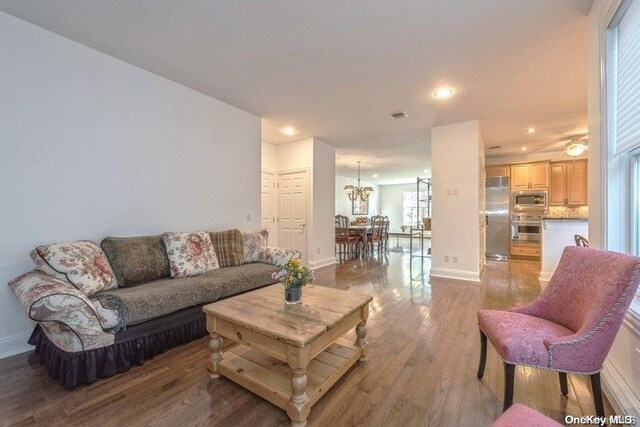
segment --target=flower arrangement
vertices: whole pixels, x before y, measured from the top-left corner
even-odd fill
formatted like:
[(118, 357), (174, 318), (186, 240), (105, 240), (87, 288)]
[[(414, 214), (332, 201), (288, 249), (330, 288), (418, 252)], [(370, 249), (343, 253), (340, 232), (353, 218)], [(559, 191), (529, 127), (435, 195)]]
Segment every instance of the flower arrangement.
[(360, 216), (362, 217), (355, 217), (353, 221), (351, 222), (355, 225), (364, 225), (368, 223), (369, 222), (369, 218), (365, 216)]
[(291, 258), (283, 268), (278, 272), (272, 274), (272, 278), (281, 282), (287, 289), (296, 288), (300, 288), (314, 281), (315, 279), (313, 271), (311, 269), (307, 268), (302, 265), (302, 259), (298, 258)]

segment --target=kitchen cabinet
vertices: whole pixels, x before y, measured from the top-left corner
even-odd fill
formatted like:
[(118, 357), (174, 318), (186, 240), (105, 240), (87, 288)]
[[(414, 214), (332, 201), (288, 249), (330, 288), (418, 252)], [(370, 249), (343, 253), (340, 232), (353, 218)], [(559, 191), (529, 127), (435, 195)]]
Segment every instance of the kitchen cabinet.
[(516, 164), (511, 166), (511, 189), (538, 189), (547, 188), (549, 184), (549, 162), (536, 162), (538, 163)]
[(588, 184), (587, 170), (588, 160), (578, 160), (576, 161), (560, 162), (551, 164), (551, 182), (549, 196), (549, 204), (552, 206), (579, 206), (588, 204), (587, 188)]
[(549, 205), (565, 205), (566, 191), (566, 163), (552, 163), (550, 167), (550, 189), (548, 197)]
[(497, 166), (487, 166), (486, 169), (486, 178), (504, 176), (509, 176), (510, 174), (510, 169), (508, 165), (499, 165)]
[(527, 257), (536, 258), (540, 257), (540, 244), (515, 244), (511, 243), (510, 252), (512, 257)]

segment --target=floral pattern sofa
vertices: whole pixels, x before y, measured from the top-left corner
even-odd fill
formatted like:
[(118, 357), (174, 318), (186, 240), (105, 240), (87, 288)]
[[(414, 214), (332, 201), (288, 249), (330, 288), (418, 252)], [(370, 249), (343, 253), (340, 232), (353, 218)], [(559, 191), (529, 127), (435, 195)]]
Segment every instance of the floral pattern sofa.
[(42, 363), (46, 364), (50, 376), (69, 388), (93, 382), (98, 378), (112, 376), (173, 347), (207, 335), (202, 306), (217, 300), (274, 283), (272, 275), (292, 257), (301, 257), (297, 251), (267, 246), (268, 233), (264, 230), (242, 233), (236, 229), (221, 232), (181, 233), (167, 233), (163, 235), (122, 238), (104, 238), (100, 246), (88, 241), (40, 246), (30, 254), (36, 265), (35, 269), (18, 277), (9, 283), (28, 316), (38, 323), (29, 341), (34, 345)]

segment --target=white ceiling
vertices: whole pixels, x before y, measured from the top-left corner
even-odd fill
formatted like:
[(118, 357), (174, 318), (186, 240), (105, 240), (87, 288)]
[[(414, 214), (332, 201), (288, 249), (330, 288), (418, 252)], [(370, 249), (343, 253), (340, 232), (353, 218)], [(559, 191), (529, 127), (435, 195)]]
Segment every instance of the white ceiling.
[[(426, 0), (330, 0), (316, 1), (280, 0), (230, 1), (212, 0), (0, 0), (0, 10), (263, 117), (263, 140), (275, 143), (315, 137), (338, 147), (338, 173), (354, 175), (355, 159), (363, 160), (363, 177), (378, 183), (411, 181), (429, 167), (429, 128), (480, 118), (486, 145), (502, 145), (504, 149), (491, 151), (491, 155), (511, 155), (524, 144), (541, 151), (550, 143), (587, 131), (587, 92), (586, 87), (587, 17), (592, 0)], [(440, 84), (454, 87), (456, 95), (450, 100), (435, 100), (431, 94)], [(289, 124), (299, 129), (294, 137), (286, 137), (278, 130)], [(402, 110), (410, 117), (394, 121), (387, 114)], [(533, 126), (539, 131), (532, 135), (524, 134), (524, 129)], [(374, 173), (381, 175), (377, 180), (369, 176)]]

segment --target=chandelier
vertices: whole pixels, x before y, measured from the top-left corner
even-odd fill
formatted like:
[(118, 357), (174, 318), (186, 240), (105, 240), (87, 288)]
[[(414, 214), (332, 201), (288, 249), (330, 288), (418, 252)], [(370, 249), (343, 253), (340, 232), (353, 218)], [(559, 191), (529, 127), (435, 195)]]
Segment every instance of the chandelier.
[(357, 177), (357, 186), (355, 187), (352, 185), (345, 185), (344, 190), (347, 194), (349, 199), (353, 202), (359, 198), (363, 201), (366, 201), (373, 192), (374, 191), (372, 187), (364, 187), (364, 188), (360, 186), (360, 161), (357, 161), (358, 166), (357, 169), (358, 170)]

